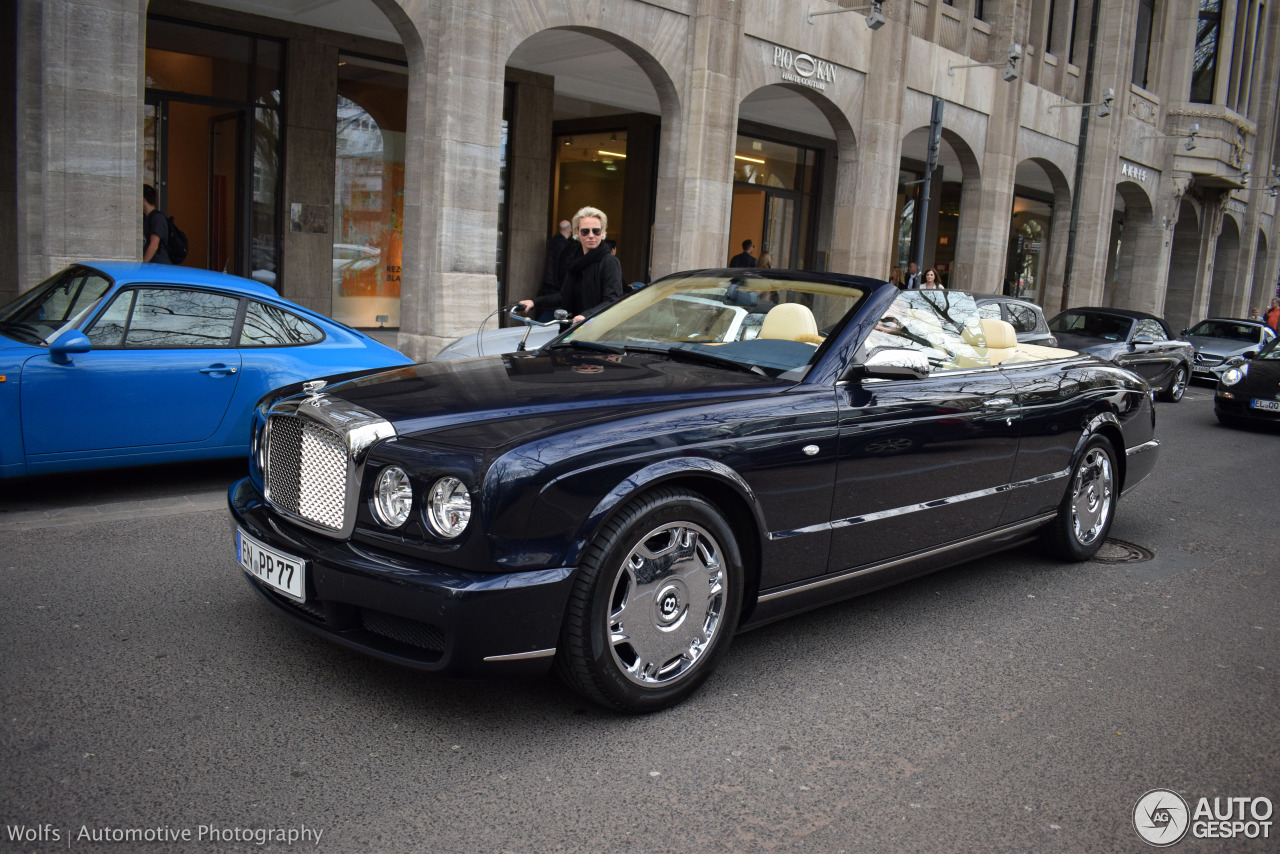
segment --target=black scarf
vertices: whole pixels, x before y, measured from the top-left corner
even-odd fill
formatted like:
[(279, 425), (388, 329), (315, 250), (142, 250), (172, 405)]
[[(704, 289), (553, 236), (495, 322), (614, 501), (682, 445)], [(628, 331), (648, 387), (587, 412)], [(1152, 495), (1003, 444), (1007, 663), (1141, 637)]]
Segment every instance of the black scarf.
[(600, 245), (579, 256), (569, 263), (568, 276), (579, 280), (587, 267), (600, 262), (602, 258), (610, 253), (607, 247), (602, 242)]

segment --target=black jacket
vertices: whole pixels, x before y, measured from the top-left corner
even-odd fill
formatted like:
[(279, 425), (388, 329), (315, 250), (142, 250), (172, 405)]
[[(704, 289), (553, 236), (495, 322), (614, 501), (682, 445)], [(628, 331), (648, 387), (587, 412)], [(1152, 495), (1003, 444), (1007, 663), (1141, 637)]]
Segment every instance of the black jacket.
[(534, 308), (539, 311), (565, 308), (571, 317), (590, 314), (623, 297), (624, 287), (620, 263), (603, 244), (589, 252), (579, 256), (567, 264), (565, 278), (558, 293), (548, 293), (534, 298)]

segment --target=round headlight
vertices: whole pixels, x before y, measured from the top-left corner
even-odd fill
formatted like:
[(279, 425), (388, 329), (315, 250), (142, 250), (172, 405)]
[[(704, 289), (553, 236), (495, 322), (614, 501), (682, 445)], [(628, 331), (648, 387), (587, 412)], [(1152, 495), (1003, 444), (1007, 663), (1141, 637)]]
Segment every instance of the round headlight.
[(408, 475), (404, 470), (396, 466), (389, 466), (381, 472), (375, 485), (373, 500), (375, 515), (380, 523), (387, 527), (395, 528), (404, 524), (410, 513), (413, 498), (412, 489)]
[(1222, 373), (1220, 378), (1222, 383), (1227, 386), (1232, 386), (1239, 383), (1244, 377), (1244, 372), (1238, 367), (1233, 367)]
[(431, 488), (427, 503), (427, 519), (432, 530), (439, 536), (450, 539), (459, 536), (466, 528), (470, 519), (472, 503), (470, 494), (465, 486), (459, 479), (452, 477), (444, 477), (437, 481)]

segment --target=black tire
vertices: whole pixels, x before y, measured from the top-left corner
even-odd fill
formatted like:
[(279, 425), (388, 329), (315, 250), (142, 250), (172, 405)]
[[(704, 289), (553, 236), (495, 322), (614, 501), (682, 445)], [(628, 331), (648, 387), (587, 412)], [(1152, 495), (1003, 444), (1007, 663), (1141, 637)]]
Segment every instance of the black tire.
[(1159, 393), (1159, 398), (1164, 401), (1177, 403), (1183, 398), (1188, 382), (1189, 371), (1185, 365), (1179, 365), (1175, 371), (1174, 375), (1167, 387)]
[(1097, 552), (1106, 538), (1114, 518), (1117, 498), (1117, 469), (1114, 447), (1103, 436), (1094, 436), (1085, 445), (1071, 471), (1070, 479), (1056, 518), (1042, 530), (1041, 541), (1049, 555), (1061, 560), (1077, 562), (1087, 560)]
[(662, 487), (630, 501), (604, 527), (585, 553), (569, 597), (556, 660), (557, 671), (567, 684), (592, 701), (623, 711), (641, 713), (662, 710), (686, 699), (708, 678), (729, 647), (741, 610), (744, 574), (740, 554), (732, 530), (719, 511), (701, 496), (682, 490)]

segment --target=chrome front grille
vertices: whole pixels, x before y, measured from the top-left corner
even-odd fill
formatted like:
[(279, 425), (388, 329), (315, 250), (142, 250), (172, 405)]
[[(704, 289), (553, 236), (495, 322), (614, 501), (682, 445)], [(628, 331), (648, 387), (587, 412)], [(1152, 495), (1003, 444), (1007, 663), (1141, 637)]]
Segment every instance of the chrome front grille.
[(368, 451), (378, 442), (396, 439), (396, 429), (383, 418), (353, 403), (315, 392), (288, 398), (272, 404), (260, 435), (262, 474), (266, 500), (273, 508), (296, 523), (323, 534), (339, 538), (349, 537), (354, 530), (361, 480)]
[(342, 438), (323, 425), (291, 415), (272, 415), (269, 420), (267, 435), (267, 470), (265, 474), (269, 501), (279, 509), (334, 531), (343, 529), (348, 476), (346, 445)]

